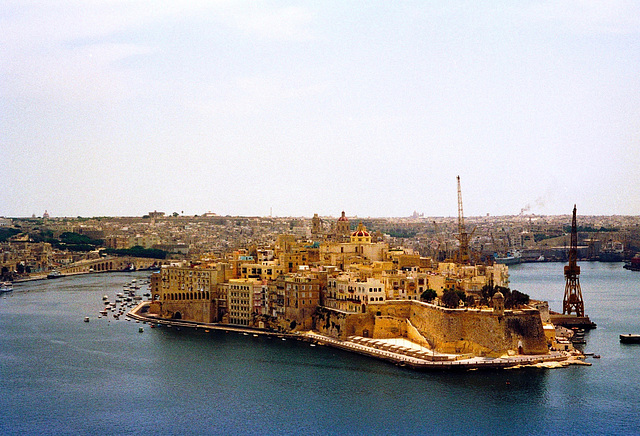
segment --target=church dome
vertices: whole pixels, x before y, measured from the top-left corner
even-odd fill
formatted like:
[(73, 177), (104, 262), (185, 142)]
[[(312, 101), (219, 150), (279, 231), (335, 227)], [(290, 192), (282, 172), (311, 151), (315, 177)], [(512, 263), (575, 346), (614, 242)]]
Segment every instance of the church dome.
[(364, 223), (359, 223), (358, 226), (357, 230), (352, 233), (351, 236), (351, 242), (363, 243), (370, 243), (371, 241), (371, 237), (370, 233), (366, 230), (366, 227), (362, 224)]
[(351, 234), (354, 237), (369, 237), (371, 236), (369, 232), (362, 228), (360, 228)]
[(348, 218), (346, 216), (344, 211), (342, 211), (341, 217), (337, 220), (340, 221), (344, 221), (348, 222)]

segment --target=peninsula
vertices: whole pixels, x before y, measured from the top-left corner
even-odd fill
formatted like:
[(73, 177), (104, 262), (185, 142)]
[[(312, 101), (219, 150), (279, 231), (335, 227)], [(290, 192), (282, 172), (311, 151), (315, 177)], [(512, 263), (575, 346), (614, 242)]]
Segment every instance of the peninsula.
[(550, 320), (547, 303), (530, 301), (529, 296), (509, 288), (508, 265), (471, 264), (453, 260), (438, 262), (408, 250), (393, 249), (379, 236), (371, 234), (362, 222), (352, 231), (344, 212), (328, 233), (320, 235), (321, 226), (313, 226), (318, 242), (298, 239), (291, 235), (279, 235), (273, 248), (236, 250), (223, 258), (203, 258), (199, 261), (168, 262), (150, 276), (151, 301), (131, 314), (161, 325), (227, 329), (233, 327), (268, 334), (292, 336), (392, 361), (415, 368), (484, 367), (503, 367), (550, 362), (574, 362), (573, 356), (580, 355), (565, 338), (559, 338)]

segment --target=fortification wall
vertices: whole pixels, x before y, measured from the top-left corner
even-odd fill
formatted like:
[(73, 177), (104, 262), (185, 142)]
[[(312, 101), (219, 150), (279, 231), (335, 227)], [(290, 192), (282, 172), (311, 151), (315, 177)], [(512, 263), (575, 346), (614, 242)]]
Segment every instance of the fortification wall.
[(152, 304), (150, 308), (151, 313), (158, 309), (158, 315), (163, 318), (172, 319), (180, 319), (197, 322), (209, 323), (213, 322), (214, 304), (209, 301), (164, 301)]
[(535, 310), (507, 311), (503, 314), (498, 314), (490, 310), (474, 310), (448, 309), (415, 301), (390, 301), (383, 305), (371, 306), (366, 314), (353, 314), (322, 308), (320, 317), (316, 319), (316, 329), (322, 334), (341, 339), (353, 335), (377, 338), (391, 338), (404, 337), (416, 343), (429, 347), (434, 346), (437, 351), (445, 353), (470, 354), (481, 356), (498, 356), (511, 352), (526, 354), (547, 354), (548, 350), (539, 312)]
[(481, 356), (492, 356), (501, 355), (511, 350), (525, 354), (546, 354), (548, 350), (539, 313), (535, 310), (521, 311), (507, 311), (502, 315), (486, 310), (473, 310), (447, 309), (423, 303), (412, 301), (409, 320), (419, 334), (430, 343), (435, 345), (437, 351), (449, 353), (470, 353)]
[(349, 313), (333, 309), (323, 307), (319, 307), (314, 316), (314, 320), (315, 330), (324, 335), (343, 340), (350, 336), (364, 336), (372, 337), (375, 319), (370, 313), (360, 314)]
[(375, 316), (375, 324), (372, 338), (382, 339), (403, 337), (407, 337), (407, 323), (405, 318), (401, 318), (388, 316)]
[(319, 307), (314, 315), (314, 326), (316, 331), (323, 335), (339, 339), (343, 339), (346, 338), (345, 332), (346, 330), (345, 325), (348, 314), (344, 312), (323, 307)]
[(417, 328), (412, 324), (410, 320), (406, 320), (407, 335), (406, 335), (407, 339), (415, 343), (428, 348), (432, 348), (433, 346)]

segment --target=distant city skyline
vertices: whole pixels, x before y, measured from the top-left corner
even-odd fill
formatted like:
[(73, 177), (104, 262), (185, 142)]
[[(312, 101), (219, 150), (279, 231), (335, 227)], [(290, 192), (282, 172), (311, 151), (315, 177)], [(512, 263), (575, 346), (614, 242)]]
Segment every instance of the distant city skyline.
[(359, 217), (406, 217), (416, 211), (427, 216), (457, 217), (457, 175), (461, 177), (465, 216), (536, 214), (568, 215), (576, 203), (579, 215), (640, 215), (640, 2), (620, 1), (433, 2), (367, 3), (335, 2), (185, 2), (107, 1), (47, 3), (10, 0), (0, 5), (0, 150), (1, 157), (0, 216), (15, 217), (41, 216), (46, 209), (52, 217), (140, 216), (154, 210), (189, 215), (211, 213), (236, 216), (338, 216), (342, 210)]

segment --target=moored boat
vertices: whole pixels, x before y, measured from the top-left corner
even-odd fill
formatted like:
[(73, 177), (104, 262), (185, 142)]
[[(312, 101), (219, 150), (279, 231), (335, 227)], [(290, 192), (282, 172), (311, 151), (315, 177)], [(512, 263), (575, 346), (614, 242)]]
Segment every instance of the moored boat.
[(602, 250), (599, 254), (598, 259), (601, 262), (620, 262), (623, 260), (624, 252), (624, 246), (622, 242), (609, 240), (605, 245)]
[(63, 276), (59, 271), (55, 270), (53, 270), (47, 275), (47, 279), (54, 279), (63, 277)]
[(508, 252), (505, 256), (499, 256), (498, 254), (494, 254), (494, 261), (499, 264), (512, 265), (521, 263), (522, 259), (522, 255), (517, 249), (512, 252)]
[(625, 263), (624, 268), (633, 271), (640, 271), (640, 254), (636, 254), (631, 260)]
[(629, 344), (630, 343), (640, 343), (640, 334), (621, 334), (620, 337), (620, 342)]
[(9, 292), (13, 291), (13, 287), (11, 282), (2, 282), (0, 285), (0, 294), (2, 293)]

